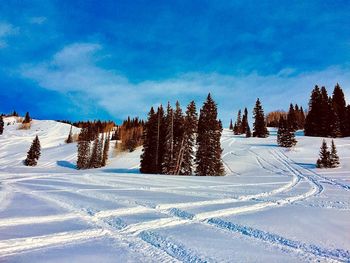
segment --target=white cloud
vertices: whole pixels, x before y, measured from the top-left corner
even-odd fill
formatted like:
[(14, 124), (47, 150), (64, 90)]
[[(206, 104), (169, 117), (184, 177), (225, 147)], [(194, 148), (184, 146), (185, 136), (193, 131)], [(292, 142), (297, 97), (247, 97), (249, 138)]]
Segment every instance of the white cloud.
[(29, 21), (31, 24), (35, 24), (40, 25), (46, 22), (47, 18), (43, 16), (38, 16), (34, 17), (31, 17), (29, 20)]
[(54, 55), (51, 60), (38, 64), (31, 64), (23, 65), (21, 69), (21, 75), (38, 83), (41, 87), (65, 93), (72, 92), (80, 92), (116, 117), (123, 118), (129, 115), (138, 115), (144, 117), (151, 106), (161, 103), (165, 104), (168, 100), (174, 103), (178, 98), (183, 105), (188, 103), (192, 99), (201, 104), (208, 92), (212, 93), (219, 106), (219, 115), (226, 124), (230, 118), (234, 118), (235, 111), (246, 106), (251, 110), (257, 97), (261, 98), (266, 111), (277, 109), (286, 109), (291, 101), (307, 107), (310, 92), (315, 84), (324, 85), (331, 91), (338, 81), (347, 95), (348, 103), (350, 92), (350, 77), (348, 68), (336, 67), (330, 67), (321, 71), (307, 72), (300, 74), (296, 74), (294, 69), (287, 68), (274, 75), (260, 75), (256, 73), (235, 76), (216, 74), (188, 73), (175, 78), (158, 81), (146, 81), (138, 83), (132, 83), (126, 78), (113, 71), (107, 70), (97, 66), (98, 52), (102, 48), (99, 44), (83, 43), (76, 43), (66, 47)]
[(18, 28), (16, 28), (11, 24), (4, 22), (0, 22), (0, 48), (4, 48), (7, 47), (7, 41), (6, 41), (9, 36), (14, 35), (18, 33)]

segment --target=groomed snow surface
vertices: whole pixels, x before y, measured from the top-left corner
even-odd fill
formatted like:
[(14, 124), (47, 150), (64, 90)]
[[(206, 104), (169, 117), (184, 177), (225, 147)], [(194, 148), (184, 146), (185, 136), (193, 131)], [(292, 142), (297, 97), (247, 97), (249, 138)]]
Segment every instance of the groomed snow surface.
[[(99, 169), (78, 171), (74, 169), (76, 160), (76, 144), (64, 144), (71, 126), (53, 121), (33, 121), (31, 130), (19, 130), (14, 118), (5, 118), (5, 132), (0, 138), (0, 262), (350, 262), (350, 138), (335, 139), (342, 166), (336, 169), (316, 169), (314, 165), (317, 158), (322, 139), (306, 137), (298, 133), (298, 145), (291, 150), (276, 147), (276, 132), (272, 130), (269, 138), (263, 139), (235, 136), (226, 129), (222, 135), (223, 159), (228, 175), (224, 177), (212, 177), (145, 175), (138, 173), (140, 150), (115, 156), (111, 148), (109, 166)], [(22, 162), (35, 134), (39, 135), (43, 150), (37, 167), (25, 167)]]

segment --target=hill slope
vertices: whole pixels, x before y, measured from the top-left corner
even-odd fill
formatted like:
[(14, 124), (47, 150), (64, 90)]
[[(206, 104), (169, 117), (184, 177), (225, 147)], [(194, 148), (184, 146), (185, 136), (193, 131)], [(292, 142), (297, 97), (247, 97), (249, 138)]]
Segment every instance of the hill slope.
[[(223, 157), (227, 173), (226, 177), (199, 177), (155, 175), (143, 175), (138, 173), (140, 149), (132, 153), (124, 153), (114, 157), (111, 149), (109, 165), (100, 169), (78, 171), (74, 169), (76, 158), (76, 144), (65, 145), (64, 141), (71, 126), (53, 121), (34, 121), (30, 130), (18, 130), (18, 124), (6, 126), (4, 135), (0, 137), (0, 261), (11, 262), (125, 262), (178, 262), (255, 262), (350, 261), (350, 242), (348, 235), (350, 228), (350, 138), (336, 139), (342, 167), (331, 170), (318, 170), (314, 166), (322, 139), (297, 136), (298, 144), (292, 151), (277, 147), (275, 130), (265, 139), (236, 137), (226, 129), (222, 137)], [(31, 142), (37, 133), (41, 141), (43, 150), (37, 167), (25, 167), (22, 163)], [(5, 122), (14, 122), (7, 118)]]

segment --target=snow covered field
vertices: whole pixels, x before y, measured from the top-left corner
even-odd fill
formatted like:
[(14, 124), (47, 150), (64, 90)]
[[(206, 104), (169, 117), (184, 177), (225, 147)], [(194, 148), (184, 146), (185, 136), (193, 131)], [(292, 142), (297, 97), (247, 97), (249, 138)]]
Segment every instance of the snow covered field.
[[(53, 121), (33, 121), (31, 130), (18, 130), (18, 124), (6, 126), (6, 122), (13, 122), (13, 118), (5, 118), (5, 132), (0, 138), (0, 262), (233, 262), (292, 262), (311, 261), (350, 262), (350, 138), (335, 139), (342, 167), (335, 169), (319, 170), (314, 166), (322, 139), (297, 136), (298, 144), (293, 150), (286, 150), (276, 146), (276, 134), (273, 130), (269, 138), (263, 139), (236, 137), (226, 129), (222, 138), (223, 158), (227, 172), (226, 177), (197, 177), (138, 174), (140, 150), (111, 157), (106, 168), (78, 171), (74, 169), (76, 157), (76, 144), (63, 144), (71, 126)], [(43, 150), (37, 167), (24, 167), (22, 162), (36, 133), (39, 137)]]

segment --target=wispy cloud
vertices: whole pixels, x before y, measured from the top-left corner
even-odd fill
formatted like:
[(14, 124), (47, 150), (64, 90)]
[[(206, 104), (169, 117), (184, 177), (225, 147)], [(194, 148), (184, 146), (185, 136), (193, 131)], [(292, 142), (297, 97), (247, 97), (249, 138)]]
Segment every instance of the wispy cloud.
[(47, 18), (43, 16), (34, 16), (36, 17), (31, 17), (29, 20), (29, 21), (31, 24), (35, 24), (40, 25), (46, 22)]
[(33, 80), (41, 87), (65, 93), (76, 92), (83, 95), (93, 103), (106, 110), (117, 118), (124, 118), (128, 115), (138, 115), (144, 117), (150, 106), (169, 101), (173, 102), (178, 99), (183, 105), (193, 99), (200, 103), (204, 100), (208, 92), (212, 93), (219, 105), (219, 115), (226, 123), (239, 108), (247, 106), (251, 109), (257, 97), (261, 98), (267, 111), (276, 109), (287, 108), (290, 102), (297, 103), (307, 107), (310, 92), (315, 84), (324, 85), (330, 89), (338, 82), (346, 91), (348, 102), (350, 98), (350, 81), (349, 68), (335, 66), (319, 71), (313, 71), (296, 74), (292, 68), (286, 68), (274, 75), (261, 75), (254, 72), (242, 75), (226, 75), (214, 73), (199, 73), (193, 72), (157, 81), (143, 81), (135, 84), (119, 73), (99, 66), (99, 62), (102, 57), (100, 53), (103, 49), (100, 44), (92, 43), (75, 43), (65, 47), (54, 55), (50, 60), (37, 64), (26, 64), (21, 66), (20, 73), (22, 77)]
[(9, 36), (14, 35), (18, 33), (18, 28), (15, 27), (11, 24), (4, 22), (0, 22), (0, 48), (4, 48), (7, 47), (7, 41), (6, 41)]

